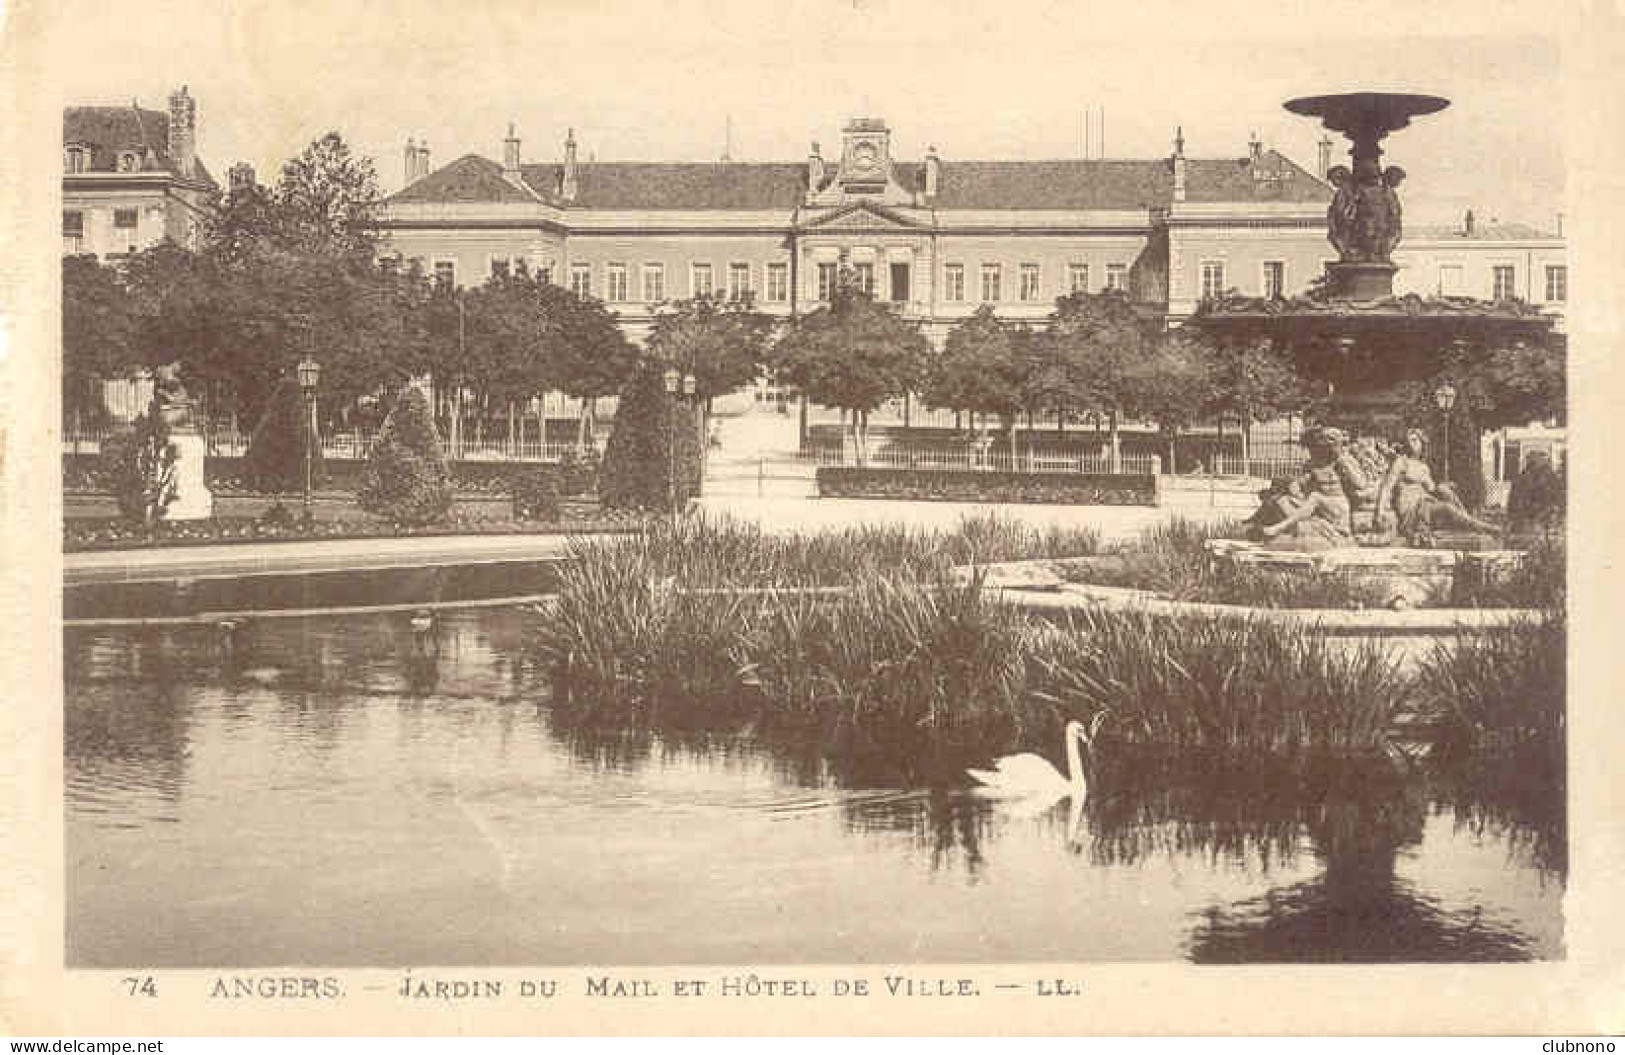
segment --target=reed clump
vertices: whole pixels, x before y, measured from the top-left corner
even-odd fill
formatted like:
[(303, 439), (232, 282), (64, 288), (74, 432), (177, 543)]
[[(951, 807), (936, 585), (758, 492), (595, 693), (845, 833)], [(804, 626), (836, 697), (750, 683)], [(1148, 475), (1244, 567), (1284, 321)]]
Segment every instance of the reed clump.
[[(980, 756), (1058, 743), (1065, 721), (1107, 712), (1099, 747), (1143, 746), (1237, 754), (1370, 754), (1388, 751), (1395, 727), (1426, 709), (1456, 716), (1421, 723), (1441, 731), (1527, 720), (1518, 705), (1491, 701), (1489, 689), (1552, 675), (1524, 633), (1509, 636), (1515, 644), (1466, 644), (1482, 660), (1438, 658), (1419, 675), (1406, 673), (1385, 647), (1335, 642), (1297, 626), (1241, 616), (1216, 619), (1091, 610), (1045, 619), (1003, 602), (979, 581), (954, 582), (947, 569), (966, 560), (999, 561), (1035, 539), (990, 521), (944, 536), (892, 528), (867, 528), (826, 536), (768, 536), (753, 526), (725, 520), (699, 520), (642, 536), (580, 543), (561, 574), (558, 603), (539, 631), (537, 649), (556, 675), (559, 705), (618, 718), (676, 723), (735, 722), (816, 732), (828, 749), (854, 756), (973, 750)], [(1168, 549), (1189, 551), (1195, 530), (1176, 524), (1163, 533)]]

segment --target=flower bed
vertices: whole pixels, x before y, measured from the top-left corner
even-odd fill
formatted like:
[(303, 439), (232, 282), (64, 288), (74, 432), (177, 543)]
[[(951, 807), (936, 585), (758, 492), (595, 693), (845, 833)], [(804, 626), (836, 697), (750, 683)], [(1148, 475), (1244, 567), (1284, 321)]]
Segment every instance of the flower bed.
[[(565, 469), (555, 464), (505, 461), (462, 461), (448, 463), (455, 494), (509, 495), (514, 475), (546, 466), (559, 473), (562, 493), (581, 490), (591, 485), (576, 468)], [(215, 495), (257, 495), (270, 493), (251, 486), (246, 482), (243, 457), (207, 457), (205, 461), (205, 483)], [(106, 493), (108, 489), (96, 454), (63, 454), (63, 491), (75, 495), (92, 495)], [(326, 457), (323, 462), (323, 477), (316, 489), (321, 494), (335, 493), (352, 497), (360, 486), (365, 460)]]
[(1035, 474), (965, 470), (910, 470), (875, 468), (827, 467), (817, 469), (816, 480), (820, 497), (943, 501), (1096, 505), (1157, 505), (1157, 477), (1147, 474)]

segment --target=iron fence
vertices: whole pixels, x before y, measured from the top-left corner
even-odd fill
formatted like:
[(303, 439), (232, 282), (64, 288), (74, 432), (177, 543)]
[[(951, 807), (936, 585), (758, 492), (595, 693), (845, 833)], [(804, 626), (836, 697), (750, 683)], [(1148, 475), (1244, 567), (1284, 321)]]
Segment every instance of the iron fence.
[[(455, 446), (448, 437), (440, 437), (442, 456), (455, 461), (497, 461), (555, 463), (562, 461), (567, 453), (579, 449), (575, 441), (545, 443), (532, 439), (510, 441), (505, 437), (478, 440), (463, 438)], [(372, 432), (351, 430), (325, 434), (321, 438), (322, 457), (330, 459), (365, 459), (375, 436)], [(239, 457), (246, 454), (250, 437), (245, 433), (228, 429), (204, 429), (206, 454), (212, 457)], [(63, 453), (94, 454), (99, 452), (101, 443), (114, 429), (87, 429), (67, 431), (62, 438)], [(592, 445), (602, 454), (602, 436), (593, 436)]]
[[(1109, 456), (1079, 453), (1069, 449), (1021, 448), (1013, 454), (1007, 449), (968, 447), (953, 448), (886, 445), (867, 452), (862, 464), (869, 467), (916, 470), (970, 470), (998, 472), (1073, 474), (1107, 474), (1113, 472), (1154, 475), (1160, 472), (1160, 458), (1153, 454), (1134, 453), (1121, 455), (1114, 469)], [(800, 452), (801, 460), (821, 467), (857, 466), (856, 450), (850, 447), (814, 446)]]

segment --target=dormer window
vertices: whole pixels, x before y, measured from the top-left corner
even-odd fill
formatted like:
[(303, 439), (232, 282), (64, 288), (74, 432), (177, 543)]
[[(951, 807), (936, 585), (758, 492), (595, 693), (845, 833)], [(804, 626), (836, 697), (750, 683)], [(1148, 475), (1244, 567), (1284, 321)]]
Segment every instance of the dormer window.
[(89, 151), (85, 147), (76, 145), (65, 148), (64, 167), (66, 173), (82, 173), (88, 170), (89, 164)]
[(118, 157), (117, 168), (118, 172), (136, 172), (140, 170), (140, 160), (138, 154), (133, 151), (125, 151), (120, 153)]

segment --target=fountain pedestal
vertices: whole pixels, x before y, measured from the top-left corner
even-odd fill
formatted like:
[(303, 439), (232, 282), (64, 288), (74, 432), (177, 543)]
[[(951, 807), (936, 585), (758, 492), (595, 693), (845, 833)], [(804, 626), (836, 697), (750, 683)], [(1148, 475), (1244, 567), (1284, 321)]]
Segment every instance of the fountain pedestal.
[(1399, 271), (1397, 265), (1385, 262), (1330, 262), (1325, 265), (1328, 292), (1334, 299), (1360, 301), (1372, 301), (1392, 296), (1394, 275)]
[(169, 522), (206, 519), (212, 516), (212, 493), (206, 485), (205, 472), (206, 442), (194, 422), (191, 403), (182, 400), (165, 403), (162, 411), (169, 428), (170, 440), (176, 451), (174, 476), (175, 498), (165, 509), (164, 516)]

